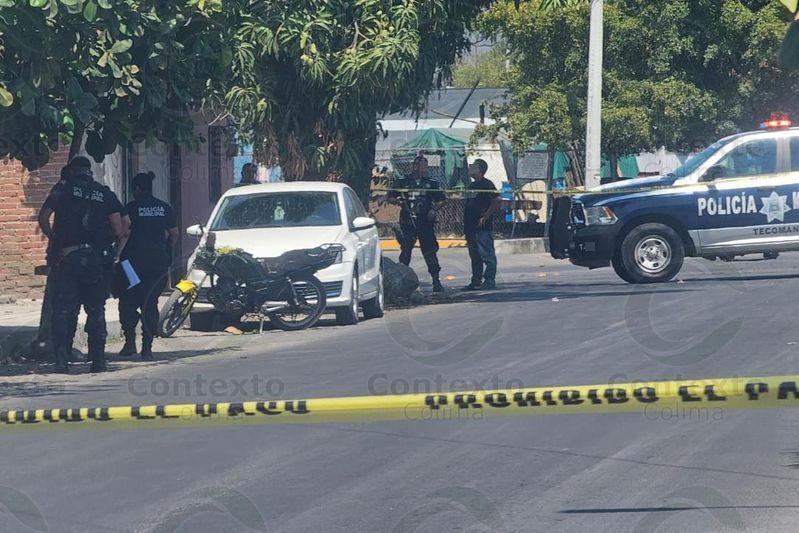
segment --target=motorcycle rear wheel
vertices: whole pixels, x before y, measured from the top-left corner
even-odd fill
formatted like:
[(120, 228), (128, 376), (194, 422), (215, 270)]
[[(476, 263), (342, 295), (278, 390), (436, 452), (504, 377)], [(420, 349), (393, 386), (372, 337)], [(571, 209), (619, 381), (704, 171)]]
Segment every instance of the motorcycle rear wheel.
[[(271, 322), (279, 329), (286, 331), (299, 331), (316, 325), (326, 306), (326, 290), (319, 279), (312, 275), (292, 280), (292, 284), (301, 300), (299, 308), (291, 308), (273, 313), (268, 315)], [(286, 285), (279, 291), (274, 300), (281, 301), (290, 301), (289, 287)]]
[(164, 338), (169, 337), (182, 326), (189, 315), (197, 296), (196, 291), (189, 292), (185, 293), (178, 289), (173, 289), (172, 293), (160, 312), (157, 330), (158, 335)]

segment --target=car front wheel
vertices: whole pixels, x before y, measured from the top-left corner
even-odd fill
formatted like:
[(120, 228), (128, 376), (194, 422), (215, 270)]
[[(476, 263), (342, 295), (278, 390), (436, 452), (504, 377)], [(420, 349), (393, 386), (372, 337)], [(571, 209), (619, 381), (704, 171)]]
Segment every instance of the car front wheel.
[(617, 259), (613, 261), (613, 266), (619, 276), (627, 282), (636, 284), (647, 283), (658, 283), (670, 281), (681, 269), (684, 259), (684, 248), (682, 240), (675, 230), (669, 226), (658, 223), (647, 223), (638, 226), (629, 231), (622, 242)]
[(358, 312), (359, 308), (358, 291), (358, 271), (356, 267), (353, 271), (351, 286), (351, 291), (349, 304), (345, 307), (335, 309), (336, 319), (336, 325), (354, 325), (358, 323)]
[(378, 270), (378, 287), (376, 296), (368, 300), (363, 302), (362, 306), (364, 318), (368, 319), (381, 318), (384, 314), (384, 283), (382, 265)]

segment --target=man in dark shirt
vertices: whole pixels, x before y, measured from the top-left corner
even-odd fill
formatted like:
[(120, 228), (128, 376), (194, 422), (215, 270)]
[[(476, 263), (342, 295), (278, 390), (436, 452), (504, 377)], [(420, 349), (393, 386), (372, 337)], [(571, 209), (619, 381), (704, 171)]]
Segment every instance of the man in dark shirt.
[(432, 279), (434, 292), (439, 292), (443, 290), (440, 280), (440, 267), (437, 256), (439, 247), (435, 233), (435, 223), (438, 211), (443, 205), (446, 198), (438, 183), (429, 178), (427, 159), (420, 155), (414, 160), (412, 176), (394, 181), (394, 189), (387, 194), (388, 200), (401, 205), (400, 220), (400, 230), (397, 235), (401, 250), (399, 261), (407, 266), (410, 262), (413, 249), (418, 238), (422, 253)]
[(39, 225), (49, 240), (53, 309), (52, 337), (56, 364), (55, 372), (68, 373), (68, 361), (74, 329), (74, 320), (81, 304), (87, 313), (86, 331), (88, 335), (88, 349), (92, 372), (106, 371), (105, 344), (107, 333), (105, 319), (105, 303), (107, 292), (103, 274), (103, 250), (107, 244), (109, 228), (118, 240), (124, 232), (122, 220), (117, 204), (113, 202), (108, 188), (93, 180), (90, 162), (84, 157), (76, 157), (71, 162), (64, 181), (56, 185), (48, 196), (39, 214)]
[(156, 333), (158, 321), (158, 298), (166, 285), (168, 269), (170, 265), (170, 251), (178, 236), (174, 214), (170, 205), (153, 196), (152, 187), (155, 176), (152, 172), (137, 174), (132, 181), (134, 200), (125, 206), (125, 213), (131, 218), (131, 228), (121, 255), (121, 260), (128, 260), (141, 281), (133, 287), (121, 290), (119, 301), (119, 312), (121, 325), (125, 338), (125, 344), (120, 353), (121, 356), (129, 356), (137, 353), (135, 340), (136, 328), (140, 318), (142, 323), (142, 359), (152, 359), (152, 344)]
[(494, 289), (496, 285), (495, 281), (497, 266), (493, 235), (493, 216), (501, 205), (501, 199), (493, 183), (485, 177), (488, 167), (487, 163), (481, 159), (476, 159), (469, 167), (469, 175), (474, 181), (469, 185), (464, 213), (464, 227), (472, 268), (472, 281), (463, 290), (487, 290)]
[(238, 186), (257, 184), (258, 182), (256, 178), (257, 170), (253, 163), (245, 163), (242, 168), (241, 173), (241, 178), (238, 184)]

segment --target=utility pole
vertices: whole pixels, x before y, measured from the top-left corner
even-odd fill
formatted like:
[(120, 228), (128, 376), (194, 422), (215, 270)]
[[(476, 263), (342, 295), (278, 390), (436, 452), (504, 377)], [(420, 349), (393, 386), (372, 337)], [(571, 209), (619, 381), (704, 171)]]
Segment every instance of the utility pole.
[(602, 99), (603, 27), (603, 0), (591, 0), (589, 56), (587, 104), (586, 147), (585, 184), (587, 190), (600, 186), (601, 158), (601, 121)]

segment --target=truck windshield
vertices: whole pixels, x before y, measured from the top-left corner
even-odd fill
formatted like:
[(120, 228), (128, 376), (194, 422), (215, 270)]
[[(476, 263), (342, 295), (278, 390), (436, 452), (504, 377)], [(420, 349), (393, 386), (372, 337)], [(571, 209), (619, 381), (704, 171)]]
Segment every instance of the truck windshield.
[(686, 177), (697, 169), (715, 153), (724, 146), (736, 138), (734, 135), (720, 140), (716, 142), (702, 151), (690, 157), (679, 167), (673, 172), (668, 174), (669, 177), (680, 178)]

